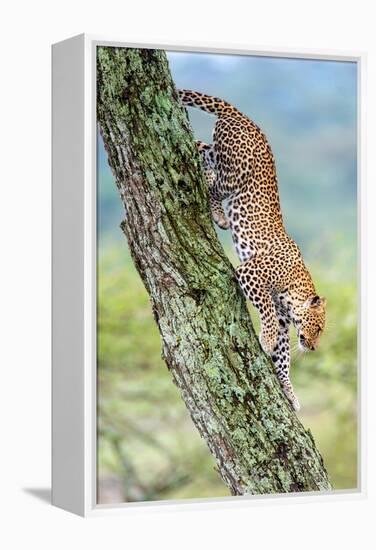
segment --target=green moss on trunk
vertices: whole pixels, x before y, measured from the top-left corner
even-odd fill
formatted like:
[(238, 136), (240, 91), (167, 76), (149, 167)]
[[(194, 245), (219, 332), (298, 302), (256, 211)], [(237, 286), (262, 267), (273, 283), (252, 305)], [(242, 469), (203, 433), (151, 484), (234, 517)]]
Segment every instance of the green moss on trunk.
[(125, 210), (125, 218), (122, 228), (127, 237), (134, 262), (150, 296), (152, 309), (161, 334), (163, 356), (195, 424), (217, 461), (219, 473), (234, 495), (329, 490), (331, 486), (322, 460), (310, 432), (305, 430), (283, 395), (269, 360), (261, 351), (242, 294), (235, 281), (233, 268), (224, 253), (213, 228), (201, 166), (186, 113), (179, 103), (164, 51), (100, 47), (97, 57), (98, 93), (97, 107), (99, 125)]

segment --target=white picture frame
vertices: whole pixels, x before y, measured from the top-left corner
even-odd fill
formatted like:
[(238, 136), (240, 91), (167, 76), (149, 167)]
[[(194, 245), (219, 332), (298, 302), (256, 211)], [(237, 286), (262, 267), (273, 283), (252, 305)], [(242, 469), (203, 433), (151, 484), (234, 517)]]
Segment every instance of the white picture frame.
[[(53, 274), (52, 351), (52, 501), (54, 505), (82, 516), (89, 516), (134, 511), (143, 507), (178, 507), (248, 506), (267, 502), (271, 499), (280, 502), (359, 498), (366, 495), (365, 408), (365, 331), (366, 305), (364, 297), (366, 288), (364, 265), (365, 247), (362, 237), (365, 221), (364, 97), (365, 54), (311, 51), (278, 51), (252, 47), (236, 48), (221, 44), (137, 44), (83, 34), (52, 45), (52, 188), (53, 241), (52, 270)], [(358, 335), (358, 486), (354, 491), (335, 491), (324, 493), (253, 496), (107, 505), (97, 505), (96, 490), (97, 477), (96, 466), (96, 101), (96, 49), (98, 45), (152, 48), (167, 50), (226, 53), (232, 54), (354, 61), (358, 67), (358, 295), (359, 326)]]

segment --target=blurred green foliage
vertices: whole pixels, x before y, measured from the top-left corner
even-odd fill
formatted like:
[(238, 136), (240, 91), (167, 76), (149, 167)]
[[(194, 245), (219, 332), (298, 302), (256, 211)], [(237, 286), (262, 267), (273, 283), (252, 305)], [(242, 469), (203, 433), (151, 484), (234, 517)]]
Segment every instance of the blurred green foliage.
[[(215, 469), (214, 461), (194, 426), (167, 369), (160, 356), (160, 337), (152, 315), (148, 296), (134, 267), (124, 241), (123, 245), (115, 243), (100, 250), (98, 268), (98, 483), (100, 502), (130, 501), (188, 497), (223, 496), (229, 494)], [(294, 355), (292, 363), (292, 380), (302, 405), (300, 416), (305, 426), (310, 428), (322, 453), (334, 487), (340, 489), (356, 487), (357, 452), (356, 373), (356, 298), (355, 283), (347, 278), (338, 260), (338, 272), (310, 265), (318, 290), (327, 297), (329, 306), (328, 325), (317, 352)], [(258, 328), (258, 317), (250, 306), (254, 325)], [(227, 249), (228, 256), (233, 257), (232, 249)]]

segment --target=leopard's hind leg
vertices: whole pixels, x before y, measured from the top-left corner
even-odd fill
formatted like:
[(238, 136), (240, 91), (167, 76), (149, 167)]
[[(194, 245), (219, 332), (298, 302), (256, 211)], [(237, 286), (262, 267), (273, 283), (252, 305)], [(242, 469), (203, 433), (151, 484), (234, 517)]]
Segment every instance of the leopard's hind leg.
[(222, 206), (222, 200), (223, 198), (216, 186), (216, 179), (214, 153), (213, 146), (200, 141), (195, 141), (202, 158), (203, 166), (204, 171), (209, 192), (209, 199), (213, 220), (220, 228), (225, 230), (229, 228), (230, 224), (226, 217), (225, 213)]

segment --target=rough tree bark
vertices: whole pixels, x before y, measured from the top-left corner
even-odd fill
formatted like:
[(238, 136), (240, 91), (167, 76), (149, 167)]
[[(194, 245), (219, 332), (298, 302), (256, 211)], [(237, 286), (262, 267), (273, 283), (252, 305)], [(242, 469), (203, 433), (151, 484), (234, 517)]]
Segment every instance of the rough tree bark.
[(153, 313), (161, 334), (162, 354), (194, 422), (216, 460), (221, 477), (234, 495), (330, 490), (331, 486), (322, 460), (310, 432), (305, 430), (283, 395), (269, 360), (262, 352), (254, 332), (244, 299), (234, 277), (234, 271), (217, 238), (211, 219), (206, 188), (186, 112), (179, 103), (164, 51), (100, 47), (97, 56), (97, 115), (101, 132), (125, 211), (125, 220), (121, 225), (128, 241), (133, 260), (150, 296)]

